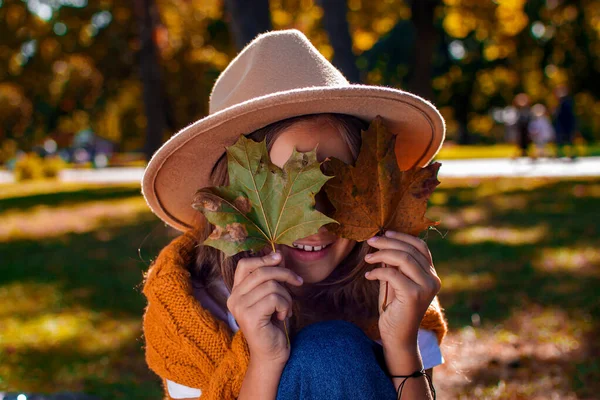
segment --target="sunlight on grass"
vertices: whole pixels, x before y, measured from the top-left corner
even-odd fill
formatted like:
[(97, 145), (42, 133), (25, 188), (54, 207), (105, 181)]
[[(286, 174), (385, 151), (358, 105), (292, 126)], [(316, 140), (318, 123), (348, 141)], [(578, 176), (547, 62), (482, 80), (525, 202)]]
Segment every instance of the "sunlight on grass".
[(434, 207), (430, 208), (428, 214), (436, 220), (440, 221), (442, 227), (454, 230), (457, 229), (476, 224), (481, 224), (489, 218), (490, 214), (490, 210), (487, 208), (479, 206), (466, 206), (459, 210), (451, 211), (445, 208)]
[(43, 312), (49, 309), (57, 309), (61, 306), (63, 294), (61, 292), (58, 284), (50, 283), (15, 282), (15, 283), (0, 286), (0, 320), (13, 316), (25, 316), (32, 315)]
[(0, 242), (8, 242), (19, 239), (40, 239), (56, 237), (69, 233), (81, 233), (93, 231), (106, 225), (131, 223), (145, 216), (150, 218), (151, 214), (143, 198), (138, 197), (120, 200), (93, 202), (95, 201), (81, 203), (74, 205), (54, 207), (38, 206), (26, 211), (10, 211), (0, 214)]
[(478, 226), (466, 228), (451, 235), (450, 239), (453, 243), (462, 244), (472, 244), (488, 242), (493, 242), (513, 246), (519, 246), (525, 244), (534, 244), (540, 242), (548, 235), (550, 230), (547, 225), (543, 224), (533, 227), (505, 227), (483, 226)]
[(573, 186), (572, 192), (574, 196), (578, 198), (585, 197), (596, 198), (600, 198), (600, 184), (590, 185), (586, 185), (578, 184)]
[[(499, 158), (509, 158), (514, 156), (518, 152), (515, 145), (509, 144), (483, 145), (458, 145), (448, 142), (442, 148), (435, 158), (439, 160), (464, 159)], [(584, 156), (592, 154), (596, 154), (599, 150), (597, 145), (593, 145), (587, 146), (583, 144), (578, 144), (574, 146), (575, 153), (580, 156)], [(555, 146), (549, 145), (545, 150), (551, 154), (556, 154)]]
[(438, 191), (434, 191), (431, 195), (429, 199), (429, 204), (434, 205), (443, 205), (447, 203), (449, 197), (447, 193), (445, 192)]
[(456, 272), (448, 274), (444, 274), (443, 279), (443, 289), (445, 292), (476, 291), (489, 290), (493, 289), (496, 283), (496, 279), (491, 273), (469, 274)]
[(583, 313), (568, 313), (559, 308), (553, 307), (530, 306), (513, 314), (495, 333), (497, 343), (513, 343), (517, 341), (530, 346), (522, 350), (541, 359), (560, 358), (563, 354), (577, 350), (581, 347), (584, 337), (592, 328), (591, 316)]
[(600, 275), (600, 251), (598, 247), (588, 246), (581, 246), (577, 247), (545, 248), (541, 250), (539, 255), (532, 265), (538, 269), (546, 271), (563, 271), (573, 273), (580, 273)]
[(539, 398), (540, 393), (553, 393), (554, 397), (547, 398), (573, 399), (577, 398), (572, 392), (570, 378), (567, 373), (573, 373), (573, 361), (586, 359), (583, 347), (584, 338), (592, 328), (591, 317), (585, 313), (569, 314), (559, 308), (530, 305), (518, 310), (508, 319), (499, 325), (485, 324), (480, 328), (469, 326), (455, 330), (443, 346), (444, 356), (448, 361), (440, 367), (440, 374), (445, 378), (436, 382), (436, 387), (441, 394), (447, 386), (452, 387), (457, 399), (514, 399)]
[(545, 186), (555, 181), (549, 178), (538, 178), (522, 179), (516, 178), (518, 179), (502, 179), (484, 180), (476, 189), (476, 198), (490, 197), (499, 194), (506, 195), (507, 192), (522, 191), (527, 192), (536, 190)]
[(138, 318), (118, 320), (109, 315), (105, 315), (85, 309), (66, 309), (55, 313), (45, 313), (27, 318), (12, 317), (8, 316), (0, 318), (0, 348), (13, 351), (27, 349), (48, 350), (54, 347), (68, 345), (81, 354), (89, 354), (100, 353), (120, 348), (123, 344), (132, 340), (141, 333), (141, 322)]
[[(68, 193), (84, 190), (93, 190), (107, 187), (106, 184), (83, 183), (73, 182), (60, 182), (48, 180), (43, 180), (39, 181), (29, 181), (18, 183), (0, 184), (0, 199), (7, 199), (17, 197), (31, 196), (35, 195), (61, 193), (68, 195)], [(128, 187), (135, 188), (139, 187), (139, 184), (130, 184), (128, 185), (119, 185), (119, 187)]]
[[(597, 247), (599, 179), (510, 179), (445, 179), (432, 197), (427, 217), (441, 221), (438, 231), (426, 231), (428, 243), (443, 283), (440, 297), (451, 327), (442, 351), (447, 364), (436, 368), (438, 399), (466, 399), (593, 398), (600, 390), (600, 364), (597, 360), (599, 259)], [(161, 398), (160, 382), (144, 362), (140, 324), (145, 300), (139, 290), (143, 272), (173, 234), (149, 212), (136, 186), (41, 183), (0, 186), (0, 383), (2, 389), (52, 392), (59, 390), (85, 391), (107, 399)]]
[(74, 346), (79, 352), (86, 353), (104, 352), (118, 348), (124, 343), (133, 339), (140, 333), (140, 321), (136, 318), (117, 318), (107, 313), (95, 312), (79, 306), (65, 307), (66, 297), (82, 298), (82, 293), (66, 294), (57, 283), (48, 284), (23, 282), (14, 282), (0, 287), (0, 349), (9, 349), (13, 351), (23, 349), (35, 349), (46, 350), (52, 347), (66, 345)]

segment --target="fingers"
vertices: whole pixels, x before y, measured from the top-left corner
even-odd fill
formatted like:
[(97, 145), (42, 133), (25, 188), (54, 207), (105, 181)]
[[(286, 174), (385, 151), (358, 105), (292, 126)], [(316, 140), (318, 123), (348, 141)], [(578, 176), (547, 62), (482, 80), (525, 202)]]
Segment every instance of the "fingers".
[(279, 267), (258, 267), (241, 282), (233, 288), (239, 295), (244, 295), (254, 290), (263, 283), (271, 280), (283, 283), (287, 283), (294, 286), (301, 286), (303, 282), (302, 278), (293, 272), (291, 270)]
[(426, 243), (421, 239), (415, 236), (399, 232), (391, 231), (389, 230), (385, 232), (385, 236), (394, 239), (403, 241), (408, 243), (415, 247), (416, 249), (428, 259), (429, 263), (433, 264), (432, 256)]
[[(264, 298), (271, 294), (276, 294), (282, 297), (290, 304), (292, 304), (292, 296), (285, 287), (279, 283), (273, 280), (269, 280), (259, 285), (253, 290), (246, 294), (242, 296), (242, 301), (247, 307), (251, 307)], [(291, 313), (291, 307), (290, 310)]]
[(395, 267), (415, 283), (421, 285), (425, 285), (432, 276), (426, 272), (419, 264), (412, 255), (406, 252), (397, 250), (380, 250), (374, 253), (369, 254), (365, 257), (365, 261), (370, 264), (381, 263), (385, 263)]
[(282, 258), (281, 253), (277, 252), (274, 252), (262, 257), (254, 257), (244, 258), (239, 261), (237, 265), (234, 277), (234, 287), (240, 283), (249, 275), (257, 269), (261, 267), (272, 266), (276, 266), (281, 262)]
[(431, 263), (429, 259), (422, 253), (422, 250), (418, 250), (415, 246), (408, 242), (391, 238), (384, 236), (376, 236), (369, 239), (368, 242), (372, 247), (382, 250), (387, 249), (403, 251), (411, 255), (426, 272), (429, 272)]
[(268, 322), (273, 314), (276, 314), (278, 320), (284, 320), (287, 315), (291, 312), (291, 302), (282, 296), (276, 293), (270, 293), (254, 304), (248, 311), (256, 320), (262, 319)]
[(408, 296), (412, 298), (417, 298), (421, 300), (427, 300), (427, 305), (435, 295), (439, 292), (440, 286), (439, 278), (437, 279), (432, 278), (427, 280), (424, 284), (418, 284), (394, 268), (377, 268), (370, 271), (365, 274), (366, 279), (371, 280), (379, 280), (383, 282), (388, 282), (393, 289), (396, 297), (400, 299)]

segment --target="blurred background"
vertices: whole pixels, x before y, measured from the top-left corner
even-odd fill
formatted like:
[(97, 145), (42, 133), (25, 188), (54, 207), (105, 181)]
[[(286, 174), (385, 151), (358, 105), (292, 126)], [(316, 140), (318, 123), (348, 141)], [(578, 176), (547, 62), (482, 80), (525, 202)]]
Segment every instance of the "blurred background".
[(258, 33), (272, 29), (299, 28), (352, 82), (405, 88), (434, 102), (447, 120), (448, 139), (439, 155), (442, 183), (431, 198), (429, 216), (441, 220), (440, 228), (425, 235), (444, 283), (440, 297), (451, 327), (443, 349), (446, 363), (434, 372), (439, 399), (592, 399), (600, 394), (600, 299), (600, 239), (600, 2), (589, 0), (252, 0), (0, 0), (0, 399), (34, 399), (34, 393), (55, 394), (50, 399), (82, 392), (103, 399), (161, 398), (160, 382), (144, 364), (141, 318), (145, 302), (140, 290), (144, 272), (163, 246), (176, 235), (149, 212), (140, 194), (139, 178), (148, 157), (177, 130), (207, 114), (208, 95), (216, 78), (238, 51)]

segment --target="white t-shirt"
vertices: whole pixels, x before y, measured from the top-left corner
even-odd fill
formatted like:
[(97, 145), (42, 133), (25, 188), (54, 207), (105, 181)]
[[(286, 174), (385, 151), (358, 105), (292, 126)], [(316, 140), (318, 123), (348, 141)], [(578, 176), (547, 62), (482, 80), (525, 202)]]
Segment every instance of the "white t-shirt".
[[(418, 345), (422, 359), (424, 368), (429, 369), (439, 365), (444, 361), (434, 332), (429, 330), (419, 329), (418, 334)], [(200, 303), (205, 308), (218, 318), (226, 322), (234, 334), (239, 328), (232, 314), (227, 310), (223, 310), (207, 293), (204, 288), (198, 286), (194, 286), (194, 296)], [(200, 389), (188, 387), (169, 380), (167, 380), (167, 387), (170, 397), (174, 399), (193, 398), (197, 398), (201, 396), (202, 392)], [(217, 287), (225, 296), (229, 296), (229, 292), (224, 283), (221, 281)]]

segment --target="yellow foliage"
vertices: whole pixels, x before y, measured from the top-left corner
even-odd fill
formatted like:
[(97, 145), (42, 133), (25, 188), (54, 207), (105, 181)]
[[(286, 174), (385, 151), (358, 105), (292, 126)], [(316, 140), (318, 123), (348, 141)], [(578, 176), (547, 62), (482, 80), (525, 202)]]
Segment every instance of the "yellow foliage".
[[(528, 22), (528, 18), (523, 9), (518, 7), (522, 5), (520, 1), (507, 2), (500, 3), (496, 10), (496, 16), (498, 19), (497, 27), (505, 34), (509, 36), (515, 36), (527, 26)], [(510, 3), (510, 5), (506, 5), (503, 3)]]
[(465, 9), (450, 9), (444, 18), (443, 25), (444, 28), (449, 35), (458, 38), (464, 38), (475, 29), (477, 25), (477, 21), (471, 12)]
[(35, 153), (28, 153), (17, 160), (14, 171), (15, 180), (18, 182), (33, 180), (37, 180), (45, 178), (57, 178), (60, 171), (66, 167), (66, 162), (57, 156), (48, 157), (44, 159)]
[(18, 159), (15, 165), (14, 173), (14, 177), (17, 182), (42, 179), (44, 176), (44, 167), (42, 158), (38, 155), (34, 153), (30, 153), (25, 155)]
[(27, 97), (23, 89), (18, 85), (11, 83), (0, 83), (0, 121), (2, 121), (0, 127), (0, 140), (4, 130), (11, 130), (15, 136), (22, 134), (29, 124), (33, 109), (31, 101)]
[(333, 47), (331, 45), (327, 44), (321, 44), (318, 48), (319, 52), (326, 58), (330, 61), (333, 57), (334, 53)]
[(361, 31), (356, 31), (353, 36), (354, 47), (361, 52), (368, 50), (374, 45), (377, 40), (377, 36), (373, 32)]
[(372, 26), (373, 29), (377, 34), (382, 35), (388, 32), (393, 28), (397, 21), (392, 17), (391, 16), (387, 16), (380, 19), (377, 19), (373, 21)]
[(432, 82), (432, 87), (436, 90), (441, 90), (447, 86), (448, 82), (446, 75), (435, 77)]
[(102, 85), (105, 78), (96, 67), (92, 58), (86, 55), (75, 54), (66, 56), (64, 59), (58, 60), (54, 63), (52, 67), (54, 75), (50, 85), (50, 92), (52, 100), (57, 103), (65, 98), (68, 98), (73, 101), (82, 101), (86, 106), (90, 106), (96, 101), (102, 90)]
[(52, 156), (46, 157), (43, 161), (43, 176), (46, 178), (57, 178), (60, 172), (67, 167), (67, 163), (63, 159), (58, 156)]
[(275, 9), (274, 11), (273, 9), (271, 16), (274, 27), (281, 27), (290, 25), (293, 20), (293, 19), (292, 15), (288, 12), (280, 9)]
[(469, 131), (474, 132), (483, 133), (481, 134), (486, 134), (490, 132), (494, 126), (494, 122), (492, 118), (488, 115), (482, 115), (472, 114), (469, 119), (468, 123), (468, 127)]
[(145, 126), (146, 120), (142, 106), (142, 88), (138, 79), (124, 81), (117, 94), (108, 100), (102, 113), (96, 124), (96, 130), (100, 136), (114, 142), (122, 142), (124, 134), (124, 124), (126, 115), (136, 115), (134, 122), (141, 131)]
[(405, 1), (398, 0), (372, 1), (348, 0), (348, 6), (349, 10), (348, 15), (348, 21), (353, 41), (353, 46), (355, 53), (359, 54), (370, 49), (380, 38), (380, 37), (388, 32), (396, 25), (398, 21), (409, 19), (411, 15), (411, 10)]
[(9, 72), (13, 75), (19, 75), (22, 71), (23, 66), (25, 61), (24, 62), (24, 58), (21, 53), (22, 52), (17, 52), (10, 58), (9, 63)]
[(488, 61), (492, 61), (497, 59), (500, 55), (500, 51), (498, 46), (494, 44), (490, 44), (485, 46), (484, 51), (484, 56)]
[(23, 4), (16, 4), (12, 3), (14, 4), (8, 6), (5, 12), (5, 21), (9, 29), (14, 30), (22, 26), (25, 20), (27, 13)]

